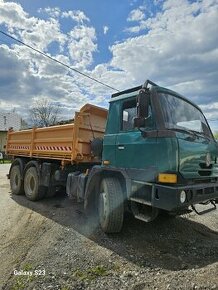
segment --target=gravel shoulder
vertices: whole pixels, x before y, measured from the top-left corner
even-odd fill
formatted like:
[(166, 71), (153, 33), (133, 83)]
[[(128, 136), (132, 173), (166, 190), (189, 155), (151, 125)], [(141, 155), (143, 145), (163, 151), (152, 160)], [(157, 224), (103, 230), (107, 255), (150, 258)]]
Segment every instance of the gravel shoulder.
[(123, 229), (120, 234), (106, 235), (93, 225), (83, 214), (81, 204), (75, 204), (62, 195), (36, 202), (30, 202), (23, 196), (11, 196), (7, 175), (9, 168), (9, 164), (0, 165), (0, 220), (1, 224), (0, 231), (0, 289), (10, 290), (31, 289), (59, 289), (63, 290), (74, 289), (165, 289), (218, 289), (218, 210), (214, 211), (206, 215), (198, 216), (193, 213), (183, 217), (171, 218), (161, 217), (153, 223), (146, 224), (134, 219), (130, 216), (126, 216)]

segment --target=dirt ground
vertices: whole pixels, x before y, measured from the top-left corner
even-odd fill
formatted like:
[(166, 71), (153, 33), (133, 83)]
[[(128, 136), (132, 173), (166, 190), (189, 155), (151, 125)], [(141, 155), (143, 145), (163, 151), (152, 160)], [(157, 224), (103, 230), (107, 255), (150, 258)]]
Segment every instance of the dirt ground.
[(186, 216), (173, 218), (161, 217), (154, 222), (147, 224), (139, 221), (130, 216), (126, 216), (123, 229), (120, 234), (106, 235), (89, 223), (82, 211), (82, 204), (75, 204), (62, 195), (37, 202), (30, 202), (23, 196), (12, 196), (10, 192), (9, 181), (6, 177), (10, 166), (6, 164), (0, 166), (0, 288), (13, 290), (28, 289), (59, 289), (63, 290), (76, 289), (132, 289), (136, 290), (151, 289), (218, 289), (218, 210), (202, 216), (192, 213)]

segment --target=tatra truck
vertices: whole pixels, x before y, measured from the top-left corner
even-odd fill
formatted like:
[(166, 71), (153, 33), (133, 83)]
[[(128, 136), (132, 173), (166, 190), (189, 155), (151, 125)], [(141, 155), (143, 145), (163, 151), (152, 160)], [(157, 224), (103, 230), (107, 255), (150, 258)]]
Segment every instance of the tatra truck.
[[(113, 94), (109, 103), (109, 110), (89, 104), (84, 105), (75, 115), (74, 122), (70, 124), (61, 125), (17, 131), (9, 130), (7, 140), (6, 150), (8, 155), (12, 157), (12, 162), (8, 176), (10, 180), (12, 194), (19, 195), (24, 193), (29, 200), (36, 201), (55, 194), (57, 188), (64, 187), (68, 196), (78, 202), (84, 202), (85, 213), (97, 216), (99, 224), (105, 233), (119, 232), (122, 228), (125, 211), (130, 211), (137, 219), (147, 222), (153, 221), (161, 212), (174, 215), (184, 213), (191, 209), (201, 214), (216, 208), (216, 204), (218, 200), (218, 147), (207, 121), (200, 108), (189, 100), (174, 91), (161, 87), (148, 80), (142, 85)], [(207, 207), (195, 206), (198, 204), (208, 205)]]

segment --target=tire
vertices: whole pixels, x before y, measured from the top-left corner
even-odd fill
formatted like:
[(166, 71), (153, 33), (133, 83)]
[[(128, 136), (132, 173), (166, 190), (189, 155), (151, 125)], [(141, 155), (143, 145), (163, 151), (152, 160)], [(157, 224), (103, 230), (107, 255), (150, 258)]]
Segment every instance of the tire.
[(24, 180), (24, 188), (25, 194), (27, 198), (28, 199), (32, 201), (36, 201), (43, 198), (45, 194), (45, 187), (41, 186), (39, 186), (39, 176), (37, 170), (35, 166), (32, 166), (26, 169)]
[(23, 194), (24, 192), (22, 176), (21, 172), (20, 167), (19, 165), (13, 165), (10, 172), (10, 185), (12, 192), (12, 194), (19, 195)]
[(121, 231), (123, 223), (124, 209), (124, 200), (122, 190), (120, 183), (117, 178), (109, 177), (105, 177), (102, 181), (100, 187), (99, 199), (98, 206), (98, 210), (99, 222), (102, 229), (105, 233), (116, 233)]

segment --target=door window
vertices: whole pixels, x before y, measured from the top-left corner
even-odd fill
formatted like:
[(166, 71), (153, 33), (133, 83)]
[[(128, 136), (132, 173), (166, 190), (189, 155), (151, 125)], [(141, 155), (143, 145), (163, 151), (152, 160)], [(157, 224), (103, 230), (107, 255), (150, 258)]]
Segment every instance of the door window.
[(128, 101), (123, 104), (122, 119), (122, 128), (120, 128), (124, 131), (134, 130), (134, 119), (137, 115), (136, 100), (131, 100), (133, 101)]
[[(137, 112), (136, 99), (132, 100), (130, 100), (123, 103), (122, 114), (121, 130), (124, 131), (128, 131), (137, 130), (137, 128), (134, 128), (134, 118), (138, 117), (137, 116)], [(151, 105), (149, 105), (149, 111), (148, 109), (149, 114), (149, 118), (147, 121), (147, 125), (145, 129), (146, 130), (150, 130), (155, 128), (155, 125), (154, 125), (152, 112)]]

